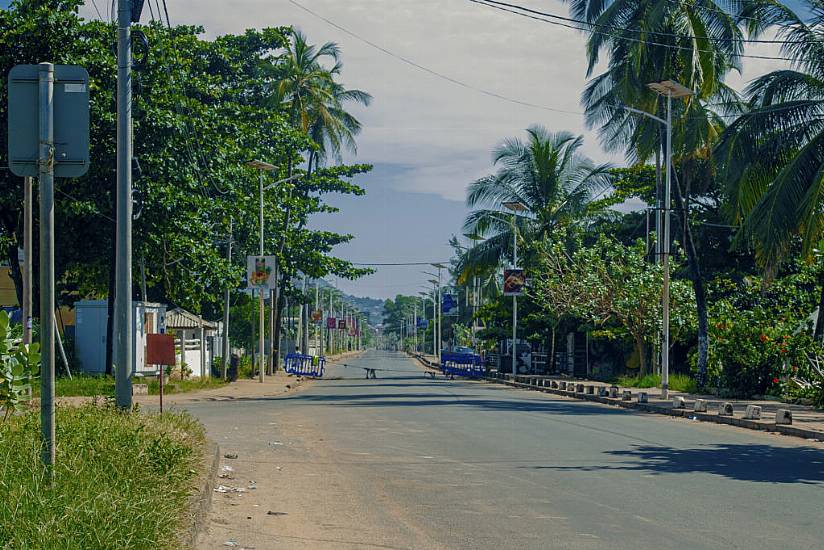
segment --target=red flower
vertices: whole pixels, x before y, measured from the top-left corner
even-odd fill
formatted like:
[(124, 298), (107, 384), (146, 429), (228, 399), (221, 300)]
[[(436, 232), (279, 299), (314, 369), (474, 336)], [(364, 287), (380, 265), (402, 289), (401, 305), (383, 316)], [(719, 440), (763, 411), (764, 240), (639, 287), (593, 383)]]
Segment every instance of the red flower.
[(774, 377), (772, 381), (774, 385), (779, 383), (779, 379), (776, 377)]
[(760, 341), (763, 343), (767, 342), (769, 339), (769, 337), (765, 334), (762, 333), (760, 336)]

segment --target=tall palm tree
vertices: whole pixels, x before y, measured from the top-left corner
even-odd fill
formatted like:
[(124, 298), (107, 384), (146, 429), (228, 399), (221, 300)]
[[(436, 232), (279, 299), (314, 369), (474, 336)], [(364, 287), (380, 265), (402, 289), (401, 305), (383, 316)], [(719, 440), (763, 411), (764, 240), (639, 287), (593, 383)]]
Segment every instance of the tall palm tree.
[(584, 139), (567, 132), (553, 133), (541, 126), (532, 126), (527, 131), (527, 139), (510, 138), (493, 151), (493, 164), (499, 167), (496, 173), (482, 178), (470, 184), (467, 197), (467, 205), (474, 209), (465, 220), (464, 232), (486, 238), (462, 256), (460, 271), (471, 269), (481, 271), (498, 265), (511, 255), (513, 237), (511, 219), (502, 206), (507, 202), (521, 202), (527, 207), (527, 215), (518, 218), (518, 233), (524, 241), (544, 240), (558, 231), (584, 222), (593, 214), (589, 206), (597, 194), (608, 189), (610, 180), (609, 172), (610, 166), (606, 164), (597, 165), (579, 151)]
[[(356, 151), (355, 136), (361, 131), (361, 123), (346, 109), (350, 103), (368, 106), (373, 98), (368, 93), (354, 89), (348, 89), (338, 81), (343, 67), (340, 48), (334, 42), (327, 42), (319, 47), (311, 44), (303, 33), (296, 30), (291, 34), (289, 46), (279, 67), (279, 79), (276, 83), (272, 100), (282, 107), (292, 125), (307, 134), (316, 146), (308, 152), (306, 169), (307, 177), (329, 156), (339, 158), (342, 148)], [(274, 323), (275, 334), (279, 334), (282, 321), (282, 311), (285, 299), (285, 290), (292, 274), (283, 268), (279, 274)], [(282, 232), (289, 232), (291, 223), (291, 208), (287, 207)], [(308, 305), (305, 304), (302, 313), (304, 320), (308, 325)], [(282, 258), (286, 239), (281, 239), (279, 254)], [(307, 220), (300, 219), (297, 229), (301, 231)], [(275, 350), (274, 365), (279, 361), (279, 350)], [(290, 162), (288, 170), (290, 178), (294, 169)]]
[[(746, 90), (752, 110), (740, 117), (728, 127), (715, 151), (727, 184), (731, 213), (735, 222), (744, 224), (744, 236), (755, 243), (756, 257), (771, 276), (787, 257), (794, 238), (800, 238), (804, 255), (808, 257), (820, 247), (824, 231), (824, 0), (807, 0), (802, 8), (811, 15), (804, 19), (788, 7), (775, 2), (761, 0), (748, 3), (745, 15), (763, 24), (749, 26), (755, 35), (771, 25), (777, 25), (779, 35), (783, 40), (782, 53), (792, 60), (792, 68), (774, 71), (754, 80)], [(822, 279), (819, 314), (815, 337), (824, 337), (824, 279)]]
[(660, 123), (622, 108), (628, 106), (665, 118), (665, 102), (647, 87), (648, 83), (675, 79), (695, 94), (683, 102), (673, 102), (674, 124), (673, 150), (676, 157), (674, 193), (678, 210), (684, 213), (682, 238), (695, 294), (698, 325), (698, 381), (703, 384), (708, 360), (708, 316), (703, 277), (689, 219), (692, 189), (710, 187), (712, 171), (706, 162), (725, 125), (719, 111), (737, 110), (739, 101), (736, 93), (724, 84), (724, 77), (731, 70), (739, 70), (744, 39), (736, 13), (712, 1), (696, 0), (569, 0), (573, 15), (591, 24), (587, 47), (588, 59), (587, 73), (590, 77), (599, 64), (601, 53), (606, 52), (608, 59), (607, 69), (590, 80), (583, 95), (588, 124), (599, 129), (602, 142), (608, 150), (624, 150), (630, 161), (645, 162), (654, 156), (660, 177), (662, 129)]

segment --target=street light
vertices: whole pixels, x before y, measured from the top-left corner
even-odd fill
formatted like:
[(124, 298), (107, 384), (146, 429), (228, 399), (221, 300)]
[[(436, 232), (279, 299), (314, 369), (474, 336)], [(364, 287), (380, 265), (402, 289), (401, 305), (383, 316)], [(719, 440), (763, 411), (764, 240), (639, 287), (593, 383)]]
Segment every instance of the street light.
[(663, 238), (659, 239), (662, 244), (661, 252), (663, 271), (662, 306), (662, 322), (663, 328), (661, 354), (661, 386), (663, 399), (668, 399), (669, 365), (670, 317), (670, 279), (669, 266), (670, 244), (670, 220), (672, 153), (672, 98), (682, 98), (694, 95), (692, 90), (675, 81), (667, 80), (646, 84), (649, 89), (667, 98), (667, 113), (666, 120), (645, 111), (623, 106), (627, 110), (654, 120), (664, 125), (666, 129), (666, 171), (663, 210), (664, 214), (664, 225)]
[(438, 313), (437, 332), (437, 356), (440, 364), (441, 360), (443, 319), (442, 303), (441, 276), (442, 270), (448, 267), (442, 263), (430, 263), (433, 267), (437, 268), (438, 272), (437, 277), (437, 299), (438, 305), (436, 309)]
[[(264, 193), (263, 178), (264, 172), (270, 172), (276, 169), (276, 166), (259, 160), (249, 160), (246, 165), (259, 171), (259, 220), (260, 228), (259, 251), (260, 256), (264, 255)], [(264, 324), (265, 312), (263, 292), (262, 289), (258, 291), (259, 297), (259, 382), (264, 383), (264, 378), (265, 363), (264, 354)]]
[[(477, 353), (477, 344), (476, 340), (477, 322), (476, 316), (477, 310), (481, 305), (479, 277), (473, 273), (473, 292), (472, 315), (472, 333), (473, 349), (475, 349), (475, 353)], [(468, 239), (473, 242), (473, 248), (477, 245), (478, 241), (484, 240), (482, 239), (484, 238), (476, 233), (463, 234)]]
[[(517, 269), (518, 260), (517, 251), (517, 225), (516, 220), (518, 213), (527, 211), (528, 207), (519, 201), (509, 201), (501, 203), (503, 207), (513, 212), (512, 222), (513, 230), (513, 262), (512, 269)], [(516, 359), (517, 353), (517, 296), (513, 294), (513, 336), (511, 356), (512, 360), (512, 375), (517, 374), (517, 363)]]

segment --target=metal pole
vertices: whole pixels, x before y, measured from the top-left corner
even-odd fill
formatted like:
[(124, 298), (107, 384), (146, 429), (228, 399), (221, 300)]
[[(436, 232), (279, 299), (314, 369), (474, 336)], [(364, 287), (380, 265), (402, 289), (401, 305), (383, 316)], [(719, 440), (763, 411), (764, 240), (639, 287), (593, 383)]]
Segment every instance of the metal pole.
[(441, 363), (442, 339), (442, 320), (443, 316), (442, 305), (441, 280), (441, 268), (438, 268), (438, 284), (437, 288), (438, 298), (438, 305), (437, 309), (438, 313), (437, 348), (437, 352), (438, 362)]
[(433, 355), (438, 358), (437, 345), (437, 339), (436, 335), (437, 329), (437, 308), (436, 291), (433, 283), (433, 293), (432, 297), (433, 303), (433, 330), (432, 334), (433, 350)]
[(133, 337), (132, 283), (132, 124), (131, 39), (130, 35), (131, 17), (131, 0), (118, 0), (118, 32), (117, 117), (117, 166), (116, 275), (114, 311), (115, 315), (115, 337), (114, 342), (116, 405), (124, 409), (130, 409), (132, 405), (131, 375), (133, 370)]
[[(226, 381), (229, 362), (230, 350), (229, 332), (230, 312), (230, 288), (227, 286), (224, 297), (223, 333), (222, 346), (223, 350), (222, 373), (222, 378)], [(227, 261), (229, 266), (231, 266), (232, 258), (233, 221), (230, 216), (228, 240), (227, 247)]]
[[(259, 382), (263, 384), (265, 374), (264, 372), (266, 363), (264, 350), (265, 342), (265, 305), (263, 289), (259, 290), (259, 343)], [(264, 212), (263, 189), (263, 171), (259, 171), (259, 202), (260, 206), (259, 219), (260, 228), (259, 251), (260, 256), (264, 256)]]
[(23, 301), (22, 305), (23, 321), (23, 343), (28, 344), (32, 343), (32, 267), (33, 262), (32, 253), (32, 211), (33, 177), (24, 177), (24, 231), (23, 244), (24, 254), (23, 277)]
[[(513, 295), (513, 327), (512, 350), (512, 371), (513, 375), (517, 374), (517, 296)], [(517, 269), (518, 260), (517, 253), (517, 234), (516, 213), (513, 211), (513, 269)]]
[(40, 199), (40, 317), (41, 369), (41, 418), (42, 460), (46, 468), (49, 479), (53, 479), (53, 470), (55, 459), (54, 379), (55, 374), (54, 333), (54, 290), (55, 286), (54, 273), (54, 203), (53, 199), (54, 183), (53, 104), (54, 65), (50, 63), (42, 63), (38, 66), (39, 84), (39, 159), (38, 168)]
[(667, 96), (666, 153), (666, 170), (664, 200), (664, 227), (663, 250), (663, 289), (662, 293), (663, 309), (663, 337), (661, 354), (662, 364), (661, 386), (663, 399), (668, 399), (669, 357), (670, 329), (669, 325), (670, 317), (670, 279), (669, 266), (670, 244), (670, 217), (672, 154), (672, 130), (671, 107), (671, 93)]

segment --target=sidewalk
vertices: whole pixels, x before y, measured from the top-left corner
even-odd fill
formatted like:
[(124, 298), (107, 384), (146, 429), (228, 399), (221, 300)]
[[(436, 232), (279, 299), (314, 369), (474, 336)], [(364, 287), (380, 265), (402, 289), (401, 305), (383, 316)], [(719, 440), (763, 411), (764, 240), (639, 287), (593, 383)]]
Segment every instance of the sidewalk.
[[(498, 374), (493, 373), (487, 381), (569, 397), (661, 414), (732, 425), (753, 429), (780, 433), (809, 439), (824, 440), (824, 411), (807, 406), (760, 400), (723, 399), (709, 395), (695, 395), (670, 391), (669, 400), (662, 400), (660, 388), (622, 388), (602, 382), (557, 376), (545, 376)], [(776, 424), (776, 412), (780, 409), (791, 411), (792, 425)], [(748, 404), (761, 407), (760, 419), (746, 419), (744, 414)], [(733, 416), (718, 415), (719, 409), (726, 403), (730, 403), (734, 410)], [(706, 400), (707, 412), (695, 412), (694, 407), (697, 399)], [(672, 397), (682, 397), (685, 401), (685, 408), (675, 408)], [(642, 392), (647, 394), (647, 403), (639, 402), (639, 396)], [(608, 397), (611, 386), (617, 389), (615, 398)], [(624, 390), (631, 392), (628, 400), (623, 397)]]

